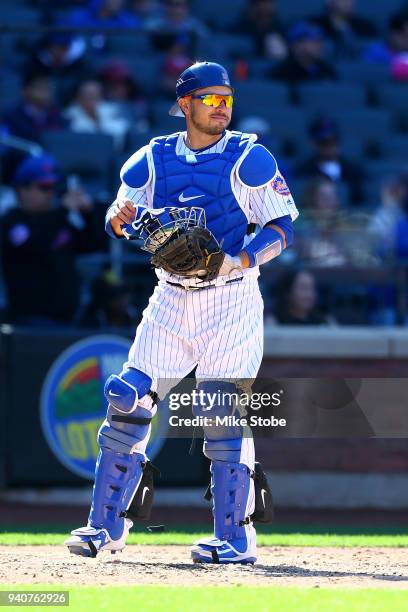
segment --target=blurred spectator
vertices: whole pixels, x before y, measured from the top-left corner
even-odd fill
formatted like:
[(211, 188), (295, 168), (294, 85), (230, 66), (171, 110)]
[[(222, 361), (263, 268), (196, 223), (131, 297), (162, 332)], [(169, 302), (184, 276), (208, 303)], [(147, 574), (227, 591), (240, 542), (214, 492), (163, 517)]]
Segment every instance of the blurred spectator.
[(288, 57), (271, 70), (269, 74), (270, 78), (286, 81), (292, 83), (307, 81), (317, 81), (327, 79), (336, 79), (335, 69), (323, 58), (323, 35), (321, 30), (315, 25), (305, 22), (297, 22), (290, 29), (287, 36), (288, 42), (290, 46)]
[(393, 77), (397, 80), (408, 80), (408, 9), (395, 14), (389, 19), (387, 41), (377, 41), (368, 46), (362, 53), (362, 57), (365, 61), (373, 63), (381, 63), (390, 65)]
[(286, 325), (322, 325), (336, 322), (333, 317), (324, 315), (318, 307), (318, 297), (315, 279), (312, 273), (306, 270), (291, 270), (285, 274), (276, 287), (277, 304), (274, 313), (274, 318), (276, 323)]
[(347, 246), (344, 215), (340, 214), (340, 202), (336, 187), (329, 179), (316, 179), (310, 183), (306, 189), (303, 202), (304, 218), (302, 225), (299, 229), (296, 249), (301, 260), (310, 262), (314, 265), (324, 267), (342, 266), (349, 262), (349, 255), (347, 251)]
[(154, 47), (159, 51), (168, 51), (176, 45), (185, 54), (191, 56), (196, 55), (199, 40), (208, 36), (209, 32), (202, 22), (193, 16), (191, 14), (190, 0), (162, 0), (163, 14), (157, 17), (153, 17), (146, 22), (145, 27), (151, 34)]
[(102, 275), (98, 276), (93, 282), (91, 292), (91, 300), (79, 321), (80, 325), (84, 327), (116, 330), (117, 331), (126, 332), (135, 325), (136, 311), (131, 304), (131, 297), (129, 287), (118, 279), (112, 271), (105, 271)]
[(75, 132), (103, 133), (110, 134), (114, 139), (115, 145), (118, 149), (122, 149), (124, 145), (124, 140), (130, 126), (128, 120), (120, 114), (120, 109), (112, 102), (104, 101), (102, 95), (102, 86), (95, 80), (90, 80), (80, 83), (74, 103), (63, 113), (69, 123), (69, 127)]
[[(3, 117), (3, 123), (5, 132), (34, 143), (40, 143), (43, 132), (64, 128), (64, 122), (60, 110), (54, 101), (54, 93), (51, 80), (42, 74), (30, 73), (24, 79), (21, 97), (16, 106), (6, 111)], [(2, 183), (9, 185), (17, 167), (27, 153), (21, 153), (18, 149), (10, 148), (5, 150), (2, 160)]]
[(166, 53), (162, 66), (162, 78), (160, 88), (160, 94), (169, 98), (169, 99), (173, 99), (177, 80), (182, 72), (192, 64), (193, 60), (184, 53), (182, 47), (175, 45)]
[(339, 132), (337, 126), (334, 121), (329, 118), (322, 117), (315, 120), (309, 127), (309, 133), (313, 149), (312, 154), (307, 159), (300, 163), (295, 170), (295, 174), (299, 177), (324, 177), (329, 179), (336, 183), (345, 183), (348, 187), (351, 201), (355, 204), (361, 203), (364, 199), (363, 187), (364, 175), (362, 168), (353, 161), (348, 160), (342, 153)]
[(128, 0), (128, 9), (131, 14), (135, 16), (142, 26), (146, 23), (148, 19), (154, 16), (158, 13), (159, 8), (158, 4), (158, 0)]
[(87, 8), (78, 9), (74, 10), (68, 17), (67, 21), (67, 25), (77, 27), (86, 27), (106, 29), (123, 29), (140, 27), (141, 22), (134, 14), (130, 14), (125, 8), (125, 0), (89, 0)]
[(14, 208), (17, 204), (15, 192), (13, 188), (4, 185), (0, 185), (0, 217), (6, 213), (9, 209)]
[(324, 32), (327, 38), (331, 40), (334, 45), (334, 51), (339, 58), (344, 58), (348, 55), (354, 57), (358, 52), (358, 43), (359, 39), (374, 38), (377, 34), (376, 28), (370, 21), (355, 14), (355, 0), (326, 0), (326, 9), (321, 15), (313, 18), (313, 22), (317, 24)]
[[(385, 262), (393, 266), (399, 259), (405, 265), (408, 257), (408, 175), (396, 175), (384, 179), (381, 186), (381, 203), (369, 222), (367, 230), (367, 241), (371, 242), (373, 257), (379, 259), (379, 263), (383, 266)], [(372, 304), (371, 323), (375, 325), (397, 325), (398, 293), (395, 281), (390, 280), (390, 284), (370, 284), (368, 291)], [(406, 315), (405, 324), (408, 324), (408, 319)]]
[(110, 59), (102, 68), (99, 73), (98, 77), (103, 89), (103, 96), (105, 100), (115, 104), (123, 116), (128, 118), (131, 122), (133, 127), (138, 126), (145, 131), (149, 128), (148, 117), (148, 104), (141, 88), (136, 81), (131, 73), (128, 65), (125, 61), (118, 59)]
[(32, 51), (26, 67), (26, 73), (40, 73), (46, 75), (54, 80), (58, 100), (62, 105), (66, 104), (73, 94), (77, 82), (83, 80), (90, 72), (90, 68), (86, 59), (86, 45), (83, 39), (70, 33), (64, 32), (53, 32), (42, 39)]
[(384, 180), (381, 187), (381, 202), (371, 219), (368, 228), (368, 233), (374, 240), (373, 248), (374, 254), (379, 256), (383, 259), (400, 259), (407, 260), (408, 256), (408, 175), (400, 175), (398, 176), (390, 177)]
[(248, 6), (244, 13), (234, 27), (235, 32), (243, 34), (250, 35), (253, 39), (257, 55), (278, 60), (285, 58), (287, 55), (287, 46), (284, 34), (284, 28), (279, 16), (277, 2), (276, 0), (249, 0)]
[(51, 156), (45, 155), (37, 157), (28, 157), (18, 166), (14, 179), (18, 206), (8, 211), (0, 220), (1, 261), (8, 298), (8, 320), (17, 324), (32, 325), (46, 325), (69, 324), (78, 308), (80, 285), (75, 265), (75, 257), (78, 253), (93, 250), (94, 246), (91, 225), (93, 204), (87, 194), (78, 190), (65, 192), (60, 201), (61, 206), (53, 207), (58, 176), (56, 162)]
[(35, 73), (31, 73), (26, 76), (24, 80), (21, 100), (18, 102), (17, 106), (11, 109), (4, 114), (3, 122), (6, 126), (11, 134), (35, 142), (40, 142), (42, 132), (63, 127), (63, 121), (59, 109), (54, 101), (54, 94), (51, 80), (46, 75)]

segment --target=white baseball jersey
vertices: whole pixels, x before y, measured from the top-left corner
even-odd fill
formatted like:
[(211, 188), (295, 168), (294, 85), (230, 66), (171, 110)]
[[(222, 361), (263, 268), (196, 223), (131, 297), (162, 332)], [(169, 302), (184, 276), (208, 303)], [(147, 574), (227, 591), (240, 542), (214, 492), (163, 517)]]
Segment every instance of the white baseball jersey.
[[(128, 366), (134, 367), (148, 374), (153, 380), (153, 388), (162, 397), (180, 380), (197, 366), (196, 379), (220, 379), (255, 378), (260, 366), (263, 350), (263, 301), (258, 286), (259, 266), (239, 271), (235, 271), (229, 276), (205, 283), (197, 279), (187, 279), (169, 274), (161, 270), (156, 271), (159, 282), (143, 314), (143, 318), (137, 329), (135, 340), (129, 352)], [(293, 221), (297, 218), (298, 212), (290, 194), (280, 194), (272, 185), (273, 181), (260, 188), (246, 188), (234, 174), (230, 179), (233, 191), (248, 221), (262, 227), (271, 220), (290, 214)], [(130, 200), (136, 205), (152, 208), (152, 190), (150, 184), (142, 189), (131, 188), (123, 183), (118, 191), (117, 200)], [(176, 147), (176, 155), (200, 156), (200, 152), (189, 149), (185, 143), (186, 132), (180, 132)], [(212, 147), (205, 149), (206, 154), (222, 152), (232, 132), (227, 131), (224, 137)], [(200, 291), (189, 291), (168, 283), (174, 282), (187, 286), (215, 285)]]

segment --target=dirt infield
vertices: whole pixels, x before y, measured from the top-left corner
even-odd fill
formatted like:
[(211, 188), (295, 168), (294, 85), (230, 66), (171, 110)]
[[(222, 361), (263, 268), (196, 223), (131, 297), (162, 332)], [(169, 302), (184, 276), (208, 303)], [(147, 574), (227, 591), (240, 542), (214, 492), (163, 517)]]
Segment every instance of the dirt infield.
[(63, 546), (0, 546), (0, 583), (5, 584), (25, 583), (29, 584), (42, 583), (73, 585), (129, 585), (148, 584), (197, 586), (214, 585), (244, 585), (267, 586), (275, 585), (321, 587), (379, 587), (408, 589), (408, 550), (400, 548), (310, 548), (288, 547), (263, 547), (258, 549), (258, 563), (254, 566), (235, 566), (193, 565), (189, 559), (189, 549), (184, 546), (129, 546), (121, 553), (114, 555), (105, 552), (95, 559), (71, 556)]

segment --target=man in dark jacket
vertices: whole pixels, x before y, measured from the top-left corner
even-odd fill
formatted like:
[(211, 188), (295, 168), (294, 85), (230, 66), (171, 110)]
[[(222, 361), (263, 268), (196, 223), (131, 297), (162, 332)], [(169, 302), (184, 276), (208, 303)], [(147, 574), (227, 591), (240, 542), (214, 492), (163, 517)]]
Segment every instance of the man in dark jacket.
[(315, 120), (309, 127), (309, 133), (313, 148), (312, 154), (306, 159), (299, 164), (295, 171), (297, 176), (314, 178), (319, 177), (327, 178), (335, 183), (345, 183), (348, 187), (350, 198), (353, 204), (361, 204), (364, 199), (363, 183), (365, 178), (362, 168), (355, 162), (345, 157), (341, 151), (340, 137), (337, 126), (330, 118), (321, 117)]
[[(58, 107), (54, 102), (52, 82), (49, 77), (42, 73), (28, 73), (24, 79), (21, 97), (17, 104), (5, 112), (2, 121), (5, 132), (31, 142), (40, 143), (43, 132), (64, 128), (64, 123)], [(5, 184), (10, 184), (18, 165), (24, 157), (18, 150), (10, 148), (6, 150), (3, 157), (2, 180)]]
[(55, 160), (49, 156), (27, 157), (18, 168), (13, 180), (19, 205), (9, 210), (1, 220), (0, 227), (1, 261), (8, 300), (8, 320), (17, 324), (39, 326), (70, 324), (76, 312), (79, 304), (80, 281), (75, 267), (75, 258), (78, 253), (92, 250), (93, 245), (90, 227), (92, 204), (88, 196), (80, 190), (66, 191), (61, 201), (62, 206), (52, 207), (58, 178)]
[(287, 36), (290, 47), (289, 56), (274, 68), (269, 74), (270, 78), (285, 81), (292, 83), (315, 81), (321, 81), (327, 79), (335, 79), (336, 75), (335, 71), (332, 67), (323, 57), (323, 35), (321, 30), (316, 26), (306, 22), (297, 22), (290, 29)]
[(358, 54), (359, 46), (359, 40), (374, 38), (377, 34), (376, 29), (372, 22), (356, 14), (354, 0), (326, 0), (326, 10), (311, 20), (324, 31), (325, 35), (333, 44), (335, 53), (339, 59), (343, 59), (348, 56), (353, 57)]
[(59, 110), (53, 100), (53, 89), (51, 81), (49, 77), (42, 73), (28, 73), (24, 80), (21, 100), (12, 108), (5, 113), (3, 122), (6, 126), (9, 132), (14, 135), (30, 141), (40, 142), (42, 133), (47, 130), (60, 129), (63, 125), (63, 121)]

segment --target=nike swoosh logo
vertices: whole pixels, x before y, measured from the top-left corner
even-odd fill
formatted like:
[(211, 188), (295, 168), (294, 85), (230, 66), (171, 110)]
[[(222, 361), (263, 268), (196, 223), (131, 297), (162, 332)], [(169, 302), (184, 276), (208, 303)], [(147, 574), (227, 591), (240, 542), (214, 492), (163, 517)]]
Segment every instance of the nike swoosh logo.
[(143, 505), (145, 495), (148, 490), (149, 492), (149, 487), (145, 486), (142, 493), (141, 505)]
[(185, 197), (182, 192), (179, 197), (179, 202), (183, 203), (192, 200), (199, 198), (204, 197), (204, 194), (193, 196)]
[(265, 489), (261, 489), (261, 495), (264, 507), (265, 507), (265, 500), (264, 498), (266, 491)]
[(108, 394), (109, 396), (114, 397), (120, 397), (120, 394), (117, 394), (113, 392), (110, 390)]

